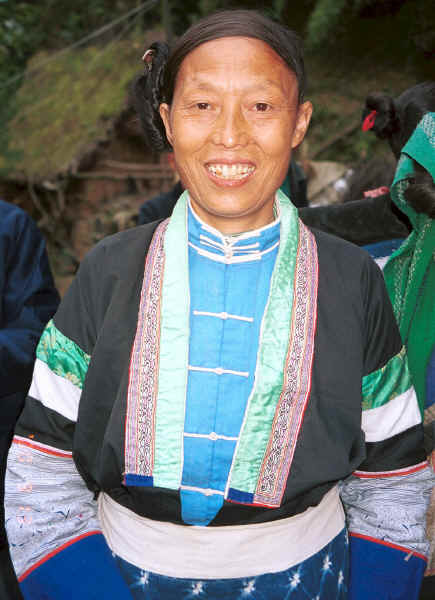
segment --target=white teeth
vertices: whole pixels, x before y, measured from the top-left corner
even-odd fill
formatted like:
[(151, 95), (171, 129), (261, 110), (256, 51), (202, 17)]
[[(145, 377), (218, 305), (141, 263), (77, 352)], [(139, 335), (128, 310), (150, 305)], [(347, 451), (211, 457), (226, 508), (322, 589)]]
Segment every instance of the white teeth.
[(256, 169), (253, 165), (241, 164), (234, 164), (230, 165), (226, 164), (210, 164), (206, 167), (215, 176), (226, 179), (242, 179), (246, 177)]

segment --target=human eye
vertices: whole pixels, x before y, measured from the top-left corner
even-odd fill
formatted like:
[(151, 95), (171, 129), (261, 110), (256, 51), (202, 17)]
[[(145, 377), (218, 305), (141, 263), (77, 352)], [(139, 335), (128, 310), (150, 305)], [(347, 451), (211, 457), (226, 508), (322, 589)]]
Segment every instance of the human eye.
[(183, 108), (186, 113), (192, 116), (196, 115), (199, 113), (204, 113), (213, 112), (215, 109), (215, 102), (200, 96), (193, 95), (185, 98), (183, 104)]
[(267, 112), (271, 110), (271, 106), (268, 103), (264, 102), (256, 102), (254, 106), (254, 110), (257, 112)]

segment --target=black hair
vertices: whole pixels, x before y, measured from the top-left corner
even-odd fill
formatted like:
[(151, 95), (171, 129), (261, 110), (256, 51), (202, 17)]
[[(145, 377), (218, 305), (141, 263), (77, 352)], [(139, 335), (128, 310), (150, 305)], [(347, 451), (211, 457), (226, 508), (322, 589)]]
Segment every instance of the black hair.
[[(378, 138), (387, 140), (394, 154), (398, 159), (402, 149), (424, 115), (428, 112), (435, 112), (435, 82), (427, 81), (409, 88), (396, 98), (383, 94), (371, 94), (366, 99), (362, 115), (363, 121), (372, 110), (376, 111), (373, 127), (370, 129)], [(410, 184), (405, 192), (405, 198), (417, 213), (424, 213), (435, 219), (435, 184), (431, 176), (424, 168), (417, 164), (414, 176), (409, 180)]]
[(422, 117), (428, 112), (435, 112), (435, 82), (428, 81), (416, 85), (408, 89), (395, 99), (388, 95), (380, 93), (370, 94), (366, 99), (362, 115), (363, 120), (371, 111), (376, 110), (374, 124), (371, 130), (379, 139), (387, 139), (394, 154), (398, 158), (401, 150), (415, 129)]
[(410, 184), (404, 192), (406, 200), (417, 213), (423, 213), (429, 216), (430, 218), (435, 219), (435, 185), (431, 175), (420, 165), (416, 162), (414, 175), (410, 180)]
[(135, 79), (132, 88), (132, 100), (138, 113), (147, 144), (155, 151), (163, 151), (171, 148), (167, 139), (162, 121), (159, 114), (159, 105), (164, 102), (171, 104), (178, 74), (181, 64), (188, 54), (201, 45), (212, 40), (229, 37), (247, 37), (261, 40), (273, 49), (295, 75), (298, 83), (299, 102), (303, 101), (306, 84), (306, 78), (301, 40), (297, 34), (283, 25), (253, 10), (227, 10), (216, 12), (196, 22), (178, 39), (171, 51), (166, 43), (158, 42), (150, 46), (152, 59), (145, 65), (144, 73)]

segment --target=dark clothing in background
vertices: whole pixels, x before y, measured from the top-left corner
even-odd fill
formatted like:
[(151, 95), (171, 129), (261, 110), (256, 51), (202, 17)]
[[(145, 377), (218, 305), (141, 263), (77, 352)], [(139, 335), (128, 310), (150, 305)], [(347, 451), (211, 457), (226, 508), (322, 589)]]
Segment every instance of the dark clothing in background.
[[(31, 379), (35, 357), (35, 350), (44, 326), (54, 313), (59, 303), (59, 296), (54, 284), (47, 257), (45, 243), (34, 222), (25, 212), (16, 206), (0, 200), (0, 508), (0, 559), (3, 564), (9, 559), (4, 523), (4, 479), (7, 456), (16, 421), (22, 409)], [(14, 590), (15, 582), (13, 572), (0, 579), (0, 599), (21, 597)]]
[[(139, 210), (138, 225), (150, 223), (158, 220), (167, 218), (171, 215), (176, 202), (185, 189), (179, 180), (170, 191), (156, 196), (142, 204)], [(281, 187), (282, 191), (288, 196), (296, 207), (304, 207), (308, 206), (307, 195), (307, 179), (301, 167), (296, 162), (291, 161), (287, 175)]]
[[(291, 198), (293, 203), (299, 208), (299, 216), (306, 225), (345, 239), (357, 245), (362, 246), (388, 239), (406, 238), (410, 230), (406, 223), (406, 219), (398, 218), (398, 212), (392, 204), (389, 193), (373, 198), (368, 198), (332, 205), (309, 207), (307, 201), (307, 180), (302, 170), (297, 163), (291, 162), (287, 177), (281, 188), (283, 192)], [(166, 218), (170, 216), (177, 200), (184, 190), (179, 181), (169, 192), (158, 195), (143, 203), (139, 210), (138, 225), (142, 225)]]
[(184, 190), (184, 188), (179, 180), (170, 191), (156, 196), (145, 202), (141, 206), (139, 210), (138, 225), (141, 225), (169, 217), (171, 215), (176, 202)]
[(361, 246), (391, 239), (405, 238), (409, 235), (409, 230), (404, 219), (399, 219), (392, 207), (391, 199), (389, 193), (373, 198), (366, 198), (339, 204), (301, 208), (299, 212), (299, 217), (307, 226), (316, 228)]
[(295, 161), (291, 159), (287, 175), (281, 187), (281, 189), (290, 199), (297, 208), (308, 207), (307, 188), (307, 178), (301, 166)]

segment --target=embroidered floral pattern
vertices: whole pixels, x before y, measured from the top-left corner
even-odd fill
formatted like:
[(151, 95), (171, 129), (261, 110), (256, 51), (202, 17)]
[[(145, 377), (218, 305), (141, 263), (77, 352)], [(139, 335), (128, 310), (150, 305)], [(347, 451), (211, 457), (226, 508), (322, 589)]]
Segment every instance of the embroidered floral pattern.
[(50, 320), (46, 326), (43, 332), (36, 350), (36, 354), (37, 358), (45, 363), (55, 374), (68, 380), (73, 384), (81, 389), (86, 375), (90, 359), (90, 355), (85, 352), (76, 344), (55, 327), (53, 320)]

